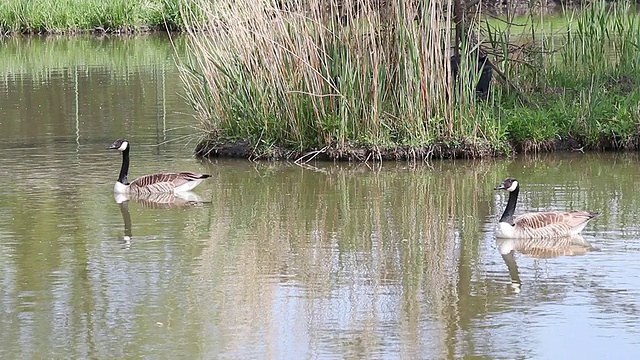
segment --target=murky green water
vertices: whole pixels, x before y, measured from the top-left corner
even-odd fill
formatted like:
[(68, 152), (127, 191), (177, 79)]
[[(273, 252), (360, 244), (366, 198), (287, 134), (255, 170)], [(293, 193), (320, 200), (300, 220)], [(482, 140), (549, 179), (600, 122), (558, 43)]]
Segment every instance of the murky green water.
[[(288, 163), (253, 163), (245, 161), (197, 161), (184, 135), (194, 134), (172, 57), (172, 50), (165, 38), (3, 39), (0, 57), (0, 285), (0, 358), (337, 358), (456, 358), (478, 356), (488, 358), (633, 358), (640, 345), (640, 195), (636, 190), (640, 160), (637, 154), (570, 154), (508, 160), (367, 164), (318, 163), (307, 169)], [(574, 208), (601, 211), (604, 215), (591, 223), (571, 250), (530, 250), (517, 243), (496, 242), (492, 230), (506, 203), (506, 194), (491, 190), (507, 175), (519, 178), (523, 187), (517, 212)], [(132, 140), (132, 177), (164, 169), (210, 172), (213, 177), (194, 191), (210, 203), (192, 207), (174, 206), (167, 208), (133, 200), (120, 207), (111, 192), (120, 164), (120, 156), (104, 148), (121, 135)], [(557, 256), (571, 251), (582, 255)]]

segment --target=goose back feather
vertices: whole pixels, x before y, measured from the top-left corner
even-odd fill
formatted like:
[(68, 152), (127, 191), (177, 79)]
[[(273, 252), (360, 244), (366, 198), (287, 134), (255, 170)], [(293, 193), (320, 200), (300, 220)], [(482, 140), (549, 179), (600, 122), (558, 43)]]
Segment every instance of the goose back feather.
[(180, 172), (178, 173), (159, 173), (142, 176), (132, 181), (129, 185), (129, 191), (137, 194), (166, 193), (190, 191), (202, 182), (209, 175), (205, 175), (191, 172)]

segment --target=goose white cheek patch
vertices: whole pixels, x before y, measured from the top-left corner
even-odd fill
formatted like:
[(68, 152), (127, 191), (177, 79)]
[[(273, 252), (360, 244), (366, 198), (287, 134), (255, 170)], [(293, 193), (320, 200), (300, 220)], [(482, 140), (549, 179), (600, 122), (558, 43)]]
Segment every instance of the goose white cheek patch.
[(517, 181), (513, 181), (512, 185), (508, 188), (506, 190), (510, 192), (514, 191), (518, 186), (518, 182)]
[(128, 145), (128, 142), (126, 141), (124, 141), (120, 146), (118, 149), (119, 151), (123, 151), (127, 149)]

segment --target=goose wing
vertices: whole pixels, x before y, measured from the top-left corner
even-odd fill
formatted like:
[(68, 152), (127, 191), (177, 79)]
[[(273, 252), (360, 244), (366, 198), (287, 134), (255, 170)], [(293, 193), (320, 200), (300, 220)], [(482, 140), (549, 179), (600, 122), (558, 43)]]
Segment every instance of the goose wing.
[(591, 219), (598, 216), (600, 214), (587, 211), (570, 211), (568, 212), (550, 212), (532, 213), (521, 215), (514, 220), (514, 226), (517, 237), (524, 238), (539, 238), (565, 236), (579, 233)]
[(536, 229), (545, 227), (552, 224), (561, 224), (567, 222), (567, 218), (566, 213), (558, 212), (539, 212), (535, 213), (528, 213), (517, 216), (514, 220), (515, 225), (525, 228)]
[(189, 182), (200, 180), (207, 178), (209, 175), (190, 172), (180, 172), (178, 173), (159, 173), (142, 176), (132, 181), (129, 186), (132, 191), (138, 193), (151, 193), (172, 192), (177, 188)]
[(518, 216), (514, 221), (516, 225), (528, 228), (536, 229), (545, 227), (551, 225), (560, 225), (565, 226), (568, 228), (574, 228), (584, 224), (595, 217), (599, 216), (599, 214), (595, 212), (574, 210), (575, 211), (561, 212), (549, 212), (529, 213)]

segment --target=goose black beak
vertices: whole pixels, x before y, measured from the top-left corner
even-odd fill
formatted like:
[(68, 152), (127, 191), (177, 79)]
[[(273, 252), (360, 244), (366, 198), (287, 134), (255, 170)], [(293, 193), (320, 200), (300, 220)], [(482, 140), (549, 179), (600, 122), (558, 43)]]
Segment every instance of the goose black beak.
[(493, 189), (496, 190), (501, 190), (505, 189), (505, 188), (504, 184), (500, 184), (498, 185)]
[(115, 150), (118, 148), (113, 144), (111, 145), (105, 149), (109, 150)]

